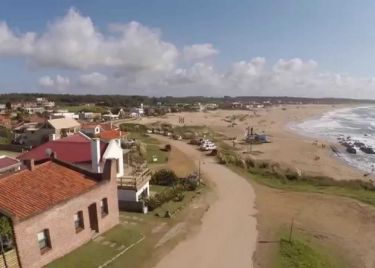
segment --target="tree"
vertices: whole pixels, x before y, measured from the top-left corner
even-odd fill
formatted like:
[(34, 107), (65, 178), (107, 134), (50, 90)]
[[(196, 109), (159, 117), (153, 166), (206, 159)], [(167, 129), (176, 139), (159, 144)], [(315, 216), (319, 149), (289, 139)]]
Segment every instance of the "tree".
[(1, 253), (4, 253), (4, 250), (10, 249), (13, 247), (12, 244), (12, 227), (10, 222), (8, 218), (4, 216), (0, 216), (0, 247)]
[(7, 217), (3, 216), (0, 216), (0, 236), (10, 236), (12, 233), (12, 229), (9, 221)]
[(165, 169), (161, 169), (157, 171), (152, 175), (150, 183), (153, 184), (159, 185), (170, 186), (176, 185), (178, 181), (178, 177), (177, 176), (173, 170)]
[(6, 102), (6, 109), (11, 110), (12, 109), (12, 105), (11, 102), (7, 101), (9, 102)]

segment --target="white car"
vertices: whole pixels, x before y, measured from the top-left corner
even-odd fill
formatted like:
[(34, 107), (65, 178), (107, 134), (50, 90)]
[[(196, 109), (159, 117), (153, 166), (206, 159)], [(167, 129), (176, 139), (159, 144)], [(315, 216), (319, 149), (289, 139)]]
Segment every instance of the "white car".
[(217, 149), (217, 146), (213, 143), (209, 143), (211, 144), (204, 144), (200, 146), (201, 150), (206, 151)]

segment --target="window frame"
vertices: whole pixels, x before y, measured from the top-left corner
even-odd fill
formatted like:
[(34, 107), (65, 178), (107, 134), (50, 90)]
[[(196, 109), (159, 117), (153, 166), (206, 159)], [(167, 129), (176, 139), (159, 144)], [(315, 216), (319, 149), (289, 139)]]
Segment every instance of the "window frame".
[[(46, 253), (47, 252), (52, 249), (52, 247), (51, 242), (49, 229), (46, 228), (37, 233), (37, 240), (40, 251), (40, 252), (42, 255)], [(41, 239), (39, 238), (39, 234), (41, 234), (43, 235), (43, 239)], [(41, 246), (42, 242), (45, 245)]]
[[(84, 231), (84, 222), (83, 211), (81, 211), (83, 210), (79, 211), (73, 215), (73, 220), (76, 233), (78, 233), (82, 231), (83, 229)], [(76, 218), (77, 216), (77, 220)]]
[(108, 198), (103, 198), (102, 200), (101, 198), (100, 205), (101, 217), (103, 218), (107, 216), (109, 214), (108, 205)]

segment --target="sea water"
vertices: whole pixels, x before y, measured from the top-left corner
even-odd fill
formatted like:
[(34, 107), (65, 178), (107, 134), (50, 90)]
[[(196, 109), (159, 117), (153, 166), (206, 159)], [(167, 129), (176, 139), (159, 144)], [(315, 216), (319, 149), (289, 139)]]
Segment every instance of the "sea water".
[[(367, 146), (371, 146), (375, 151), (375, 106), (348, 108), (331, 111), (326, 113), (320, 117), (307, 120), (291, 127), (303, 134), (317, 138), (326, 139), (333, 143), (338, 141), (338, 137), (350, 137), (350, 140), (362, 142)], [(360, 169), (366, 172), (375, 172), (375, 154), (367, 154), (358, 149), (356, 154), (349, 154), (341, 145), (337, 145), (341, 152), (338, 156), (350, 165)]]

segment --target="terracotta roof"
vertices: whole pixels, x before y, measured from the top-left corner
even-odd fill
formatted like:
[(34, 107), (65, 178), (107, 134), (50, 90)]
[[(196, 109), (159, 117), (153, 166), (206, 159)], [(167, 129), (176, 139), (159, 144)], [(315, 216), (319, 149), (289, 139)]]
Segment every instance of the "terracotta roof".
[(119, 130), (119, 127), (116, 126), (110, 123), (101, 123), (100, 125), (102, 129), (102, 130), (106, 131), (111, 130)]
[[(78, 163), (91, 162), (92, 159), (91, 154), (91, 139), (85, 135), (81, 133), (76, 133), (76, 134), (60, 139), (48, 142), (41, 145), (33, 149), (28, 152), (24, 153), (17, 157), (19, 160), (33, 159), (36, 161), (48, 159), (50, 157), (46, 154), (46, 150), (49, 149), (57, 154), (58, 159), (66, 162), (73, 163)], [(101, 151), (103, 154), (107, 147), (107, 143), (101, 142)]]
[(94, 129), (100, 125), (96, 124), (83, 124), (81, 128), (82, 129)]
[(101, 131), (98, 135), (100, 139), (107, 141), (114, 139), (118, 139), (122, 137), (123, 135), (123, 133), (121, 131), (117, 130), (109, 130), (105, 131)]
[(88, 191), (99, 183), (94, 178), (90, 178), (80, 173), (57, 163), (50, 161), (34, 167), (36, 168), (32, 171), (26, 169), (8, 176), (0, 179), (0, 211), (19, 220), (21, 220), (33, 215), (44, 211), (59, 203), (77, 196)]

